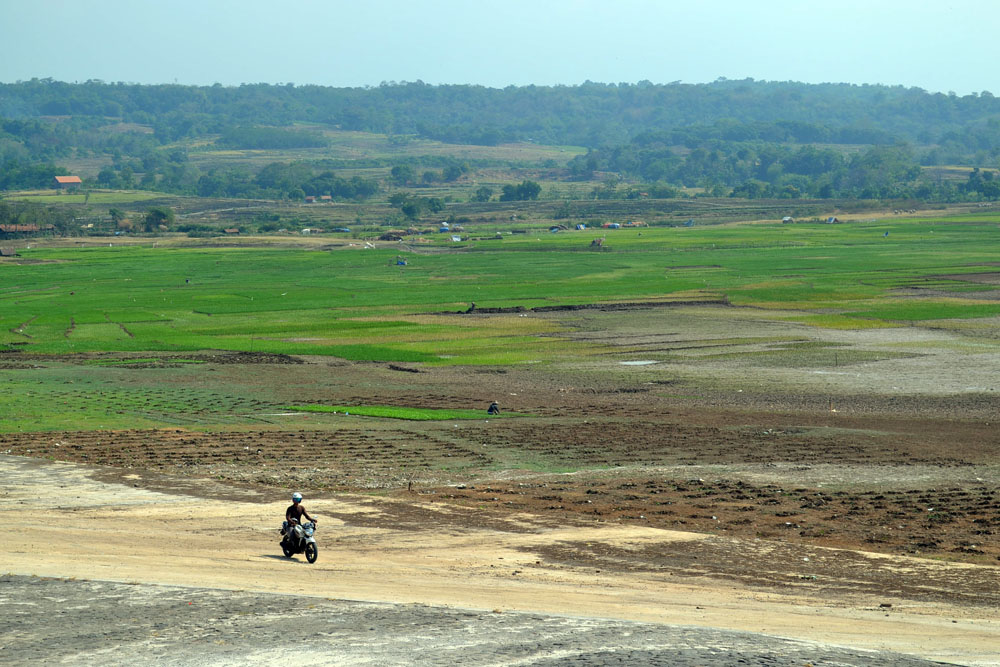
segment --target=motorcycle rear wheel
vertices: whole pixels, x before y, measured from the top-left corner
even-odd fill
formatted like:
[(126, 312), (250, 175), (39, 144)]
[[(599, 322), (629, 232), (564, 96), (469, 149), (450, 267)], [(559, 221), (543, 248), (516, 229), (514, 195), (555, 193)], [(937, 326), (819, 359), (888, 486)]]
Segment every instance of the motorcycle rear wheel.
[(284, 556), (290, 558), (293, 556), (294, 552), (288, 545), (284, 540), (281, 544), (281, 546)]
[(310, 564), (315, 562), (318, 556), (318, 549), (316, 543), (307, 543), (305, 547), (305, 555), (306, 559)]

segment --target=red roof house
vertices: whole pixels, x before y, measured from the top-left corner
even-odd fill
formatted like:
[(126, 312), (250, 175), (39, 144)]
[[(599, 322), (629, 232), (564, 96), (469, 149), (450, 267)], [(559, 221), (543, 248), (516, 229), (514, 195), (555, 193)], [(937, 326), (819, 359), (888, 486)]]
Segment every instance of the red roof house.
[(77, 186), (83, 185), (80, 176), (54, 176), (55, 187), (62, 188)]

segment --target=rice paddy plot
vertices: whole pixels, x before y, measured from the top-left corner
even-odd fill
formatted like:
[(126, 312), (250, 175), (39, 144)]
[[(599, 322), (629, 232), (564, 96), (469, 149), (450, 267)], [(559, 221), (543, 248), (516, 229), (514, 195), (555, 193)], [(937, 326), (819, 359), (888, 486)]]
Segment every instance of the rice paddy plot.
[[(269, 421), (263, 415), (273, 410), (273, 406), (258, 399), (194, 387), (172, 386), (172, 382), (163, 383), (163, 377), (147, 377), (137, 381), (125, 380), (114, 385), (106, 375), (95, 381), (85, 380), (86, 368), (79, 367), (71, 369), (48, 369), (25, 371), (6, 370), (2, 373), (7, 376), (0, 399), (0, 432), (58, 430), (80, 430), (164, 427), (169, 425), (195, 427), (258, 424)], [(103, 370), (91, 366), (92, 372)]]

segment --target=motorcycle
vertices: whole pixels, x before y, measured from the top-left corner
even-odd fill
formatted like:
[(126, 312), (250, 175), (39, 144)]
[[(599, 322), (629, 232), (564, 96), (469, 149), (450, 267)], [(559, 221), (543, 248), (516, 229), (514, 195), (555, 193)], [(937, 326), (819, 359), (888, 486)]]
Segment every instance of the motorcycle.
[(311, 564), (315, 562), (318, 556), (318, 548), (314, 535), (316, 528), (315, 522), (309, 522), (288, 526), (287, 521), (281, 532), (285, 535), (280, 543), (284, 556), (290, 558), (296, 554), (304, 553), (307, 561)]

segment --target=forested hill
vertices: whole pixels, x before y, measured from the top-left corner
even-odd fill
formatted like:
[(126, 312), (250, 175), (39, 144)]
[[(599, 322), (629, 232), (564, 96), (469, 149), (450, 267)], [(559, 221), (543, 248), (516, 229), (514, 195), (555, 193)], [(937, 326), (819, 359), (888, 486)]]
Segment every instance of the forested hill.
[[(596, 199), (649, 194), (659, 197), (680, 196), (682, 188), (700, 188), (711, 196), (954, 200), (1000, 198), (1000, 101), (988, 92), (960, 97), (903, 87), (720, 80), (709, 84), (585, 84), (573, 86), (487, 88), (479, 86), (394, 83), (364, 88), (256, 84), (237, 87), (127, 84), (92, 81), (76, 84), (39, 79), (0, 85), (0, 190), (45, 187), (69, 160), (104, 159), (97, 175), (84, 173), (88, 185), (208, 196), (286, 198), (312, 195), (359, 201), (391, 189), (454, 181), (478, 165), (410, 156), (411, 165), (394, 156), (347, 162), (322, 161), (335, 128), (388, 135), (391, 146), (405, 146), (412, 136), (458, 144), (492, 145), (515, 142), (587, 147), (587, 154), (547, 168), (566, 167), (555, 179), (603, 182), (592, 194)], [(187, 151), (194, 146), (203, 159), (209, 150), (297, 151), (294, 164), (194, 164)], [(966, 183), (937, 177), (923, 166), (970, 166)], [(394, 169), (391, 173), (332, 172), (349, 168)], [(419, 180), (405, 171), (425, 168)], [(624, 180), (634, 187), (626, 192), (616, 184)]]
[(104, 119), (109, 117), (153, 127), (155, 139), (163, 143), (249, 125), (285, 125), (297, 121), (316, 122), (348, 129), (486, 145), (515, 141), (577, 145), (595, 148), (625, 143), (645, 133), (690, 129), (701, 139), (808, 143), (940, 145), (961, 155), (1000, 148), (1000, 101), (989, 93), (960, 96), (894, 86), (720, 80), (710, 84), (602, 84), (589, 82), (575, 86), (527, 86), (498, 89), (469, 85), (430, 85), (419, 82), (360, 88), (256, 84), (233, 87), (218, 86), (145, 85), (91, 81), (77, 84), (37, 79), (0, 85), (0, 114), (4, 130), (0, 138), (19, 135), (20, 123), (45, 116)]

